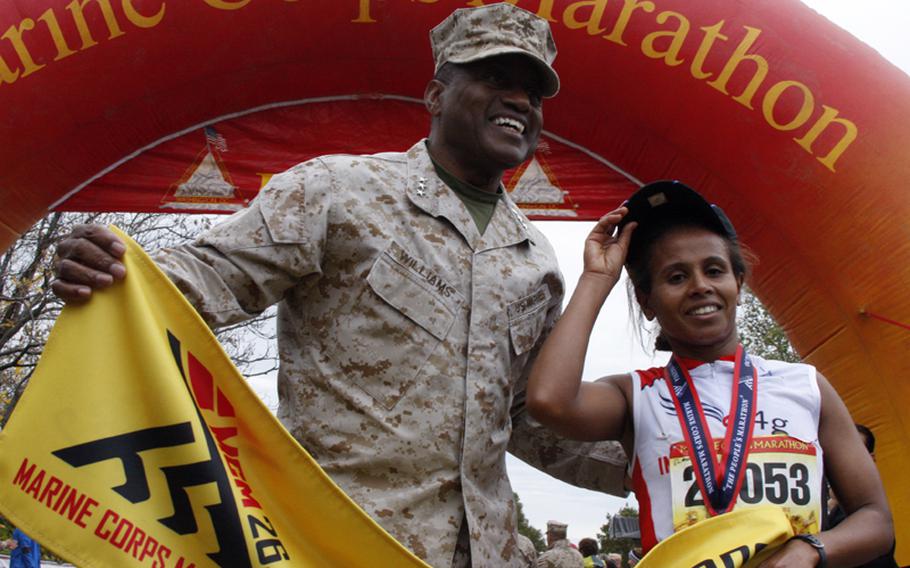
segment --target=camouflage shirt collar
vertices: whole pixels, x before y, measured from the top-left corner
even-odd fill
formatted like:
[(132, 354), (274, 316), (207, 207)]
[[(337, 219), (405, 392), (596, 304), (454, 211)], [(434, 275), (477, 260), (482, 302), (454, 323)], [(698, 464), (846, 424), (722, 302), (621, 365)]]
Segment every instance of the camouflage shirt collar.
[(426, 140), (421, 140), (407, 151), (407, 185), (406, 192), (410, 201), (416, 206), (433, 217), (443, 217), (449, 220), (475, 251), (486, 250), (514, 245), (526, 240), (531, 241), (531, 235), (527, 225), (527, 220), (507, 194), (503, 193), (501, 205), (505, 207), (497, 207), (484, 235), (480, 234), (473, 219), (459, 197), (438, 177), (426, 147)]

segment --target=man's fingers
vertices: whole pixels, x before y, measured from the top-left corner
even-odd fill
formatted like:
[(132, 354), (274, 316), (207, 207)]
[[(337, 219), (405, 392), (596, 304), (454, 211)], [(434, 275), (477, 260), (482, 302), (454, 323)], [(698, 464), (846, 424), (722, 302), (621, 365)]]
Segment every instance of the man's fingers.
[(76, 225), (68, 238), (71, 239), (85, 239), (115, 258), (121, 259), (126, 250), (125, 245), (119, 237), (108, 228), (100, 225), (84, 225)]
[[(68, 259), (59, 259), (56, 266), (56, 274), (59, 280), (68, 284), (81, 285), (87, 286), (91, 288), (104, 288), (111, 285), (117, 280), (121, 279), (125, 274), (125, 269), (119, 262), (112, 262), (107, 270), (98, 270), (80, 262)], [(119, 276), (115, 277), (111, 270), (118, 273)], [(114, 265), (119, 265), (119, 269), (113, 268)]]
[[(123, 255), (115, 256), (102, 247), (105, 246), (119, 250), (117, 244), (103, 239), (101, 245), (84, 237), (70, 236), (61, 241), (58, 246), (57, 253), (58, 260), (56, 273), (61, 279), (86, 284), (90, 284), (94, 281), (103, 286), (125, 277), (126, 273), (125, 267), (119, 260)], [(105, 274), (110, 278), (103, 278)]]
[(56, 280), (51, 284), (51, 288), (54, 294), (68, 304), (77, 304), (85, 302), (91, 297), (92, 291), (90, 287), (79, 285), (69, 284), (60, 280)]
[(126, 250), (124, 243), (109, 229), (96, 225), (77, 225), (71, 234), (61, 240), (57, 247), (54, 270), (57, 278), (52, 284), (52, 291), (67, 303), (79, 303), (87, 301), (92, 296), (92, 290), (107, 287), (126, 277), (126, 269), (121, 260)]

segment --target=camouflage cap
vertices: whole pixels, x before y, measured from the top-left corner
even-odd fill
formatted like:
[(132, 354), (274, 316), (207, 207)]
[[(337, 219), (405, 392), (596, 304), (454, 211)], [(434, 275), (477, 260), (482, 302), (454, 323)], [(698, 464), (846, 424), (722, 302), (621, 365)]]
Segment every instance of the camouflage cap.
[(548, 532), (565, 534), (567, 530), (568, 524), (558, 521), (552, 520), (547, 522), (547, 530)]
[(559, 77), (551, 65), (556, 56), (557, 52), (548, 21), (528, 11), (506, 3), (499, 3), (480, 7), (458, 9), (430, 31), (430, 39), (437, 72), (446, 62), (466, 63), (497, 55), (517, 53), (529, 57), (539, 69), (543, 82), (542, 97), (552, 97), (559, 91)]

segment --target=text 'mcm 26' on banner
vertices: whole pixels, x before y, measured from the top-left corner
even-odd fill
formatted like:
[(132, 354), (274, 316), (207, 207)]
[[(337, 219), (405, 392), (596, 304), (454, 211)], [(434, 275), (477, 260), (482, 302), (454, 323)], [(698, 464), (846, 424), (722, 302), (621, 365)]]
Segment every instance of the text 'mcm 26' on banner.
[(195, 311), (138, 246), (120, 233), (129, 246), (125, 259), (129, 277), (95, 296), (87, 305), (65, 308), (54, 328), (36, 372), (0, 438), (0, 512), (42, 544), (79, 566), (96, 567), (123, 566), (165, 567), (358, 566), (367, 558), (372, 566), (427, 566), (380, 528), (335, 485), (254, 394)]

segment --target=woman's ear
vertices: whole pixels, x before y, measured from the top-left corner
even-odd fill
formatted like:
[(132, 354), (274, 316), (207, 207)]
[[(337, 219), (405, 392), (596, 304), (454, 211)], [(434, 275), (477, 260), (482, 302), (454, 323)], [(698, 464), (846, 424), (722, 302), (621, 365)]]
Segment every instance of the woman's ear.
[(436, 116), (440, 113), (441, 105), (441, 98), (446, 86), (445, 84), (438, 80), (434, 79), (427, 84), (424, 95), (424, 104), (431, 116)]
[(635, 294), (636, 299), (641, 309), (642, 313), (648, 321), (653, 321), (655, 317), (655, 313), (649, 306), (649, 295), (639, 291), (636, 291)]
[(744, 282), (744, 275), (737, 275), (737, 305), (742, 305), (742, 298), (744, 291), (743, 292)]

